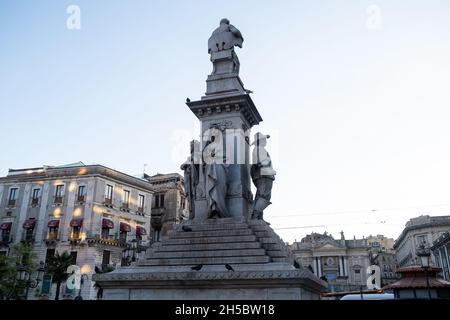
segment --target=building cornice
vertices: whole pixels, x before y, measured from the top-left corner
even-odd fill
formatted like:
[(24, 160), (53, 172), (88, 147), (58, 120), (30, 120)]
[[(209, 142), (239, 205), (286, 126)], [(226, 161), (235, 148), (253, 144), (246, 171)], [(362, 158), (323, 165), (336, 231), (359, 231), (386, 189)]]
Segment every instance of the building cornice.
[[(20, 170), (25, 172), (24, 174), (15, 174), (0, 178), (0, 183), (14, 183), (51, 180), (73, 178), (96, 177), (103, 177), (115, 180), (115, 181), (135, 186), (144, 190), (150, 193), (154, 193), (154, 188), (149, 182), (118, 171), (101, 165), (85, 165), (87, 166), (67, 167), (55, 167), (26, 169)], [(10, 172), (17, 172), (18, 170), (10, 170)]]

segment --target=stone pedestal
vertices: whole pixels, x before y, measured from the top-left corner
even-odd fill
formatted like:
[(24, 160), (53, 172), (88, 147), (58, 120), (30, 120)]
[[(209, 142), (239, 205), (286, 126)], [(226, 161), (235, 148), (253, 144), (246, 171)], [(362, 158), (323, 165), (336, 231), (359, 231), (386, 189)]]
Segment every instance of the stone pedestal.
[[(231, 300), (242, 299), (272, 300), (277, 299), (293, 300), (306, 299), (319, 299), (320, 292), (325, 290), (327, 284), (316, 277), (307, 269), (296, 269), (293, 265), (293, 258), (284, 243), (266, 223), (258, 220), (229, 218), (225, 219), (211, 219), (201, 223), (187, 220), (185, 224), (193, 231), (184, 232), (181, 225), (176, 226), (164, 241), (156, 244), (147, 252), (146, 259), (141, 260), (137, 265), (120, 268), (111, 273), (95, 275), (95, 281), (104, 289), (103, 294), (104, 299), (128, 299), (135, 300), (158, 299), (184, 300), (201, 299)], [(203, 265), (200, 270), (193, 270), (192, 266)], [(234, 271), (227, 270), (226, 264), (230, 265)]]

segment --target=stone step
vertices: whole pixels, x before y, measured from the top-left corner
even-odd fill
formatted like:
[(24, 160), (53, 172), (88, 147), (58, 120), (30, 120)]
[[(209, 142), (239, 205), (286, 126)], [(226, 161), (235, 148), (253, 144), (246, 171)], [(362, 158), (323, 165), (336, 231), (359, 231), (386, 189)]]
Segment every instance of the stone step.
[(202, 244), (220, 243), (224, 243), (237, 242), (235, 243), (244, 242), (256, 242), (256, 235), (243, 235), (241, 236), (222, 236), (216, 237), (210, 236), (212, 237), (189, 238), (170, 238), (164, 241), (164, 245), (181, 245)]
[(258, 241), (263, 244), (279, 244), (279, 241), (277, 239), (270, 237), (261, 237), (263, 238), (258, 238)]
[(265, 225), (247, 225), (254, 231), (262, 231), (271, 230), (269, 229), (270, 227), (264, 224)]
[(284, 263), (290, 263), (292, 262), (291, 259), (290, 259), (286, 257), (274, 257), (272, 258), (271, 258), (273, 262)]
[(287, 257), (290, 255), (286, 252), (281, 250), (268, 250), (267, 253), (270, 257)]
[(187, 258), (192, 258), (225, 257), (229, 257), (252, 256), (264, 256), (267, 252), (263, 249), (248, 249), (236, 250), (221, 250), (197, 251), (193, 251), (161, 252), (155, 252), (147, 256), (148, 258), (157, 259)]
[(252, 230), (250, 229), (238, 229), (234, 230), (232, 229), (230, 230), (217, 230), (203, 231), (181, 232), (177, 232), (167, 238), (171, 239), (190, 238), (209, 237), (233, 236), (252, 235)]
[(269, 250), (282, 250), (286, 249), (285, 247), (277, 243), (264, 243), (261, 245), (263, 249)]
[(268, 237), (272, 237), (272, 235), (266, 230), (262, 231), (254, 231), (254, 233), (257, 237), (262, 238)]
[(210, 265), (211, 264), (246, 264), (263, 263), (267, 263), (271, 262), (271, 258), (268, 256), (242, 256), (240, 257), (219, 257), (197, 258), (183, 258), (161, 259), (148, 259), (141, 265), (158, 266), (163, 266), (186, 265), (190, 265), (194, 266), (200, 264)]
[[(203, 224), (185, 225), (190, 228), (194, 231), (203, 231), (222, 230), (226, 230), (245, 229), (249, 229), (248, 225), (244, 223), (231, 223), (227, 224)], [(186, 232), (182, 230), (183, 225), (176, 225), (174, 229), (170, 230), (168, 234), (172, 234), (178, 232)]]
[[(155, 252), (163, 252), (170, 251), (174, 252), (179, 251), (185, 251), (214, 250), (219, 250), (242, 249), (257, 249), (261, 248), (261, 244), (258, 242), (226, 242), (222, 243), (212, 243), (190, 244), (167, 245), (164, 243), (156, 249), (155, 247)], [(274, 249), (271, 246), (270, 249)]]

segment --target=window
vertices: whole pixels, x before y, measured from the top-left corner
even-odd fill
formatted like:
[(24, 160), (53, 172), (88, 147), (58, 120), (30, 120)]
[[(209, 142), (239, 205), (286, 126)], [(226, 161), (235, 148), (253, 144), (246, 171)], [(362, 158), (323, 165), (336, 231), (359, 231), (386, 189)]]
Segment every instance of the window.
[(18, 192), (18, 188), (11, 188), (9, 194), (9, 198), (8, 205), (10, 206), (14, 206), (16, 203)]
[(127, 232), (125, 231), (120, 231), (119, 238), (120, 241), (122, 242), (126, 242), (127, 238)]
[(2, 242), (7, 243), (9, 242), (10, 238), (10, 234), (11, 230), (9, 229), (3, 229), (2, 232)]
[(144, 212), (145, 196), (140, 194), (139, 195), (139, 204), (138, 211), (142, 213)]
[(108, 250), (103, 250), (102, 267), (105, 267), (110, 264), (110, 251)]
[(58, 185), (56, 186), (55, 199), (55, 203), (62, 203), (62, 202), (64, 195), (64, 185)]
[(58, 231), (58, 227), (56, 226), (54, 227), (49, 227), (48, 232), (48, 234), (47, 239), (50, 240), (55, 240), (57, 239)]
[(113, 187), (114, 186), (106, 184), (108, 185), (106, 185), (105, 202), (111, 204), (113, 195)]
[(86, 186), (82, 185), (84, 186), (80, 186), (78, 187), (77, 198), (78, 202), (82, 202), (85, 201), (86, 191)]
[(419, 246), (425, 244), (426, 246), (427, 242), (427, 236), (426, 234), (424, 235), (420, 235), (416, 236), (416, 245)]
[(76, 265), (77, 257), (77, 251), (71, 251), (70, 254), (72, 262), (71, 261), (72, 265)]
[(80, 239), (80, 235), (81, 227), (79, 226), (75, 226), (72, 228), (72, 232), (71, 239), (75, 240)]
[(35, 229), (30, 228), (26, 229), (25, 236), (25, 241), (27, 241), (28, 242), (33, 240), (33, 236), (34, 230)]
[(155, 206), (156, 208), (160, 208), (164, 207), (164, 194), (159, 194), (161, 195), (156, 195), (155, 198)]
[(102, 238), (107, 239), (109, 238), (109, 230), (111, 229), (107, 228), (102, 228)]
[(122, 205), (124, 208), (128, 208), (130, 199), (130, 191), (126, 190), (123, 191)]
[(47, 249), (46, 254), (45, 260), (45, 264), (48, 264), (51, 257), (53, 257), (55, 254), (55, 249)]
[(32, 205), (37, 205), (39, 202), (40, 195), (41, 189), (39, 188), (35, 188), (34, 190), (33, 188), (32, 197)]

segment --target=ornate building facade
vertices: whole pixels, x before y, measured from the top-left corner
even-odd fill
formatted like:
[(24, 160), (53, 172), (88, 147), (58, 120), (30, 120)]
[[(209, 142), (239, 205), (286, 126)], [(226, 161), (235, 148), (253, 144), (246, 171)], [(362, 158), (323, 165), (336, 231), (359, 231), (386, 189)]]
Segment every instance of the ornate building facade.
[(433, 242), (431, 249), (435, 259), (437, 267), (442, 269), (441, 275), (446, 281), (450, 281), (450, 227), (449, 230), (443, 234)]
[(366, 238), (368, 244), (370, 248), (371, 256), (371, 265), (377, 265), (380, 267), (381, 285), (382, 287), (397, 281), (400, 275), (396, 273), (397, 267), (397, 262), (395, 252), (393, 247), (394, 245), (394, 238), (388, 238), (382, 235), (378, 235), (374, 236), (370, 235), (370, 236)]
[(188, 217), (189, 213), (189, 204), (186, 198), (184, 190), (184, 181), (182, 176), (177, 173), (172, 173), (168, 174), (157, 174), (153, 176), (145, 176), (145, 179), (148, 181), (155, 191), (152, 203), (151, 218), (151, 238), (153, 242), (161, 241), (173, 227), (173, 225)]
[[(450, 226), (450, 216), (437, 216), (431, 217), (427, 215), (417, 217), (409, 220), (406, 224), (405, 228), (395, 242), (394, 247), (399, 267), (403, 267), (421, 264), (417, 259), (417, 248), (421, 245), (425, 245), (426, 248), (430, 248), (435, 240), (439, 238), (443, 234), (449, 230)], [(431, 258), (431, 266), (437, 266), (436, 256), (432, 255)]]
[[(153, 188), (149, 182), (100, 165), (87, 165), (77, 163), (69, 165), (54, 167), (47, 166), (36, 168), (9, 170), (8, 176), (0, 178), (0, 225), (1, 237), (0, 254), (8, 255), (12, 245), (22, 242), (32, 244), (36, 253), (38, 261), (46, 261), (49, 256), (66, 251), (70, 253), (73, 259), (73, 263), (81, 268), (81, 273), (85, 275), (80, 293), (63, 288), (62, 294), (80, 295), (85, 299), (94, 299), (97, 291), (91, 279), (95, 269), (107, 266), (117, 267), (122, 264), (122, 253), (129, 243), (135, 239), (139, 247), (146, 247), (149, 242), (151, 209), (153, 198)], [(46, 275), (38, 290), (51, 296), (54, 292), (50, 276)], [(30, 299), (36, 298), (35, 294), (30, 292)]]
[(329, 234), (325, 233), (323, 234), (313, 233), (305, 237), (299, 242), (295, 242), (289, 246), (298, 263), (314, 272), (314, 274), (328, 282), (328, 289), (332, 292), (358, 290), (366, 288), (366, 283), (367, 277), (366, 272), (367, 268), (370, 264), (370, 247), (366, 239), (360, 239), (346, 240), (342, 231), (340, 240), (335, 239)]

